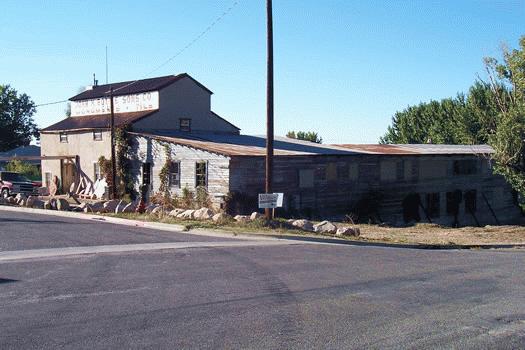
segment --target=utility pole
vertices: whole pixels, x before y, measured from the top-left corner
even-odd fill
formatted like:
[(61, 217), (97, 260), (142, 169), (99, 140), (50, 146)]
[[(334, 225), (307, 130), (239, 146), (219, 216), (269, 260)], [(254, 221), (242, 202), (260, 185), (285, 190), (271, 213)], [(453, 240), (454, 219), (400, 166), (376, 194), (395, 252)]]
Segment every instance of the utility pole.
[[(266, 172), (265, 193), (272, 193), (273, 177), (273, 158), (274, 124), (274, 107), (273, 84), (273, 31), (272, 8), (272, 0), (267, 0), (267, 127), (266, 150)], [(266, 207), (265, 214), (267, 219), (271, 219), (273, 215), (270, 209)]]
[(117, 196), (116, 185), (116, 168), (115, 145), (115, 139), (114, 114), (113, 93), (113, 89), (111, 86), (110, 91), (110, 131), (111, 153), (111, 164), (112, 168), (111, 181), (112, 182), (111, 187), (111, 198), (115, 200)]

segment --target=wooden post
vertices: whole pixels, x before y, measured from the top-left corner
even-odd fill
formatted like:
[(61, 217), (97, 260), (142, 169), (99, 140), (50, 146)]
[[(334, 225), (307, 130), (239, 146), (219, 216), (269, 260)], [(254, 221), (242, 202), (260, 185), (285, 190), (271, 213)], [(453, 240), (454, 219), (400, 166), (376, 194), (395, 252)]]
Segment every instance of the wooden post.
[(111, 86), (110, 91), (110, 127), (111, 143), (111, 162), (112, 170), (111, 183), (112, 181), (111, 188), (111, 199), (117, 199), (116, 182), (116, 167), (115, 144), (115, 139), (114, 114), (113, 93), (113, 89)]
[[(272, 0), (267, 0), (267, 127), (266, 150), (266, 170), (265, 193), (272, 193), (273, 177), (273, 152), (274, 130), (274, 122), (273, 120), (274, 116), (273, 81), (273, 31), (272, 8)], [(266, 218), (271, 220), (272, 213), (268, 207), (265, 211)]]

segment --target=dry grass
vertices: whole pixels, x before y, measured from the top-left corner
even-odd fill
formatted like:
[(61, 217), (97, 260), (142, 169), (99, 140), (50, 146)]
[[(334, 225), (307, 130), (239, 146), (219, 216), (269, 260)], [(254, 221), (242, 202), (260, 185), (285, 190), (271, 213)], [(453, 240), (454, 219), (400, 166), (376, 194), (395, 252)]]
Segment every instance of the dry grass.
[(430, 244), (449, 245), (466, 245), (489, 244), (501, 243), (508, 244), (525, 244), (525, 226), (512, 226), (508, 225), (500, 226), (470, 227), (455, 228), (443, 227), (433, 224), (419, 224), (412, 226), (399, 228), (395, 227), (383, 227), (375, 225), (359, 225), (361, 232), (361, 238), (366, 240), (381, 241), (396, 243)]
[[(351, 237), (345, 238), (353, 240), (407, 244), (456, 245), (509, 244), (525, 244), (525, 226), (512, 225), (500, 226), (470, 227), (454, 228), (444, 227), (434, 224), (421, 224), (405, 227), (393, 227), (374, 225), (355, 225), (360, 228), (361, 234), (360, 238)], [(167, 215), (160, 217), (144, 214), (104, 214), (111, 216), (144, 221), (151, 221), (172, 224), (176, 224), (184, 226), (186, 230), (199, 229), (206, 229), (223, 230), (236, 233), (255, 233), (270, 234), (320, 236), (316, 234), (298, 230), (289, 227), (284, 220), (279, 219), (274, 222), (273, 227), (268, 226), (262, 221), (243, 223), (238, 223), (234, 221), (229, 221), (222, 223), (214, 223), (210, 221), (183, 220), (174, 218)], [(342, 226), (349, 224), (335, 223)]]

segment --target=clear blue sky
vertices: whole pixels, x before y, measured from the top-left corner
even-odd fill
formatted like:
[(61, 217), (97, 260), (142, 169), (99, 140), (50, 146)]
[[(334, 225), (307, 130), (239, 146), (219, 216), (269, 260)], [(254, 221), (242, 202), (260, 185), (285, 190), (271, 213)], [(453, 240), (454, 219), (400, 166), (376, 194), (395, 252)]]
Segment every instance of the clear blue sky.
[[(525, 35), (525, 0), (444, 1), (310, 1), (274, 0), (275, 80), (275, 133), (282, 136), (289, 130), (317, 130), (327, 143), (376, 143), (390, 123), (393, 114), (411, 104), (452, 96), (469, 88), (478, 74), (484, 76), (482, 57), (498, 56), (502, 42), (516, 48), (519, 36)], [(100, 83), (105, 83), (105, 45), (109, 51), (109, 78), (110, 82), (187, 72), (212, 90), (212, 109), (238, 126), (247, 134), (265, 134), (266, 41), (265, 0), (240, 0), (233, 10), (196, 43), (167, 65), (147, 76), (149, 72), (179, 51), (233, 4), (235, 0), (139, 1), (23, 1), (2, 0), (0, 19), (0, 84), (8, 84), (32, 97), (37, 104), (66, 99), (76, 94), (80, 88), (92, 82), (92, 74), (96, 73)], [(39, 107), (35, 117), (38, 126), (44, 127), (63, 119), (66, 105)]]

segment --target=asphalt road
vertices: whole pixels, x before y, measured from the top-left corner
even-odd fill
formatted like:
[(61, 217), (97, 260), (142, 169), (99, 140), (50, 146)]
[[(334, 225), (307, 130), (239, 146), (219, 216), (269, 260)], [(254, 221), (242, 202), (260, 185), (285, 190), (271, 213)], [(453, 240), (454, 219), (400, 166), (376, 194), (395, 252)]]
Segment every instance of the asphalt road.
[[(89, 349), (143, 348), (162, 349), (225, 348), (230, 349), (379, 348), (420, 349), (425, 348), (516, 349), (525, 347), (525, 278), (522, 271), (525, 261), (525, 251), (422, 250), (341, 245), (277, 243), (273, 245), (242, 245), (243, 241), (137, 229), (100, 223), (91, 223), (40, 216), (0, 212), (0, 239), (3, 250), (54, 248), (112, 243), (116, 245), (175, 242), (193, 242), (194, 247), (129, 252), (116, 250), (110, 253), (0, 261), (0, 349), (78, 348)], [(210, 241), (224, 246), (205, 247)]]

